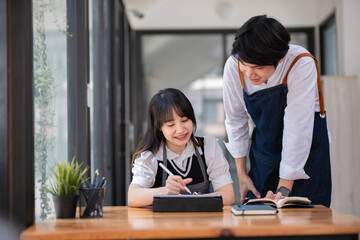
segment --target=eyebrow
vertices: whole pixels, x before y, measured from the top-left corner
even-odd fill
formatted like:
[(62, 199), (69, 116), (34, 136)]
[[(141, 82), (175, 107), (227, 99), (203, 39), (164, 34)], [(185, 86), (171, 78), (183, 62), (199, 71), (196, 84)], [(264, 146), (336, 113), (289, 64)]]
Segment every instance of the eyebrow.
[(243, 65), (251, 68), (262, 67), (264, 66), (261, 65), (255, 65), (254, 63), (254, 66), (250, 66), (245, 64), (244, 62), (240, 60), (241, 64), (243, 64)]

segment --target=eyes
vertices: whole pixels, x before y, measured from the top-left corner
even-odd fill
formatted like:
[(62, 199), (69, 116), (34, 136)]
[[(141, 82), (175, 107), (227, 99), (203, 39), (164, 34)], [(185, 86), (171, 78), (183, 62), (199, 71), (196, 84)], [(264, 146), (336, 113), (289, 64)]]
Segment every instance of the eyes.
[(248, 64), (243, 63), (245, 62), (239, 62), (241, 63), (240, 67), (244, 69), (248, 69), (248, 68), (260, 70), (264, 69), (264, 66), (260, 65)]
[(264, 68), (264, 66), (250, 66), (252, 67), (248, 66), (241, 66), (241, 69), (244, 70), (250, 69), (263, 70)]
[[(168, 127), (172, 127), (175, 126), (175, 121), (170, 121), (163, 124)], [(190, 120), (190, 119), (186, 117), (182, 117), (180, 121), (184, 123), (185, 123)]]
[(260, 70), (264, 69), (264, 67), (262, 66), (257, 66), (253, 68)]

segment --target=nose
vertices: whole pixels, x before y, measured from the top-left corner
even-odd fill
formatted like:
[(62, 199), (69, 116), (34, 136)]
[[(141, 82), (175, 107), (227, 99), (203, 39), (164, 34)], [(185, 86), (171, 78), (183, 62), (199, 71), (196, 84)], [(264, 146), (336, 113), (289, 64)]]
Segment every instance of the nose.
[(183, 124), (181, 123), (179, 124), (177, 124), (176, 127), (176, 132), (179, 133), (183, 132), (184, 128)]
[(253, 69), (249, 67), (248, 66), (245, 70), (245, 73), (248, 78), (251, 78), (254, 73)]

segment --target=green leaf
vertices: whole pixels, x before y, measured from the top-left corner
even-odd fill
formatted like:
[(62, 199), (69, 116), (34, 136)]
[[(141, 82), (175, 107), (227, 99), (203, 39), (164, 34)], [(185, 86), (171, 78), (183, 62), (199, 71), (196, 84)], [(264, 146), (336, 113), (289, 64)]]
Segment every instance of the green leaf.
[(88, 179), (83, 179), (83, 178), (89, 169), (89, 166), (85, 167), (85, 169), (81, 170), (82, 162), (80, 165), (76, 160), (74, 156), (70, 163), (65, 160), (62, 162), (57, 161), (57, 163), (52, 170), (53, 177), (50, 181), (49, 186), (46, 187), (46, 191), (54, 195), (76, 195), (79, 188), (82, 183)]

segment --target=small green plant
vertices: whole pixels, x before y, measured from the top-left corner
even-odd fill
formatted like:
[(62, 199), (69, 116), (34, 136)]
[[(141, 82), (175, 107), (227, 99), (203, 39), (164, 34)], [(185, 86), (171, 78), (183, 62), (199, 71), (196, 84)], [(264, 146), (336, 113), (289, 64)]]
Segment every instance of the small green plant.
[(83, 170), (81, 170), (82, 163), (78, 164), (75, 160), (74, 156), (71, 163), (65, 160), (62, 162), (57, 161), (57, 165), (52, 168), (53, 178), (50, 182), (49, 187), (45, 187), (47, 191), (53, 195), (77, 195), (77, 192), (81, 184), (89, 179), (87, 178), (85, 179), (83, 178), (90, 167), (87, 167)]

